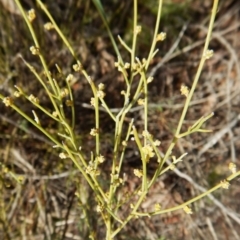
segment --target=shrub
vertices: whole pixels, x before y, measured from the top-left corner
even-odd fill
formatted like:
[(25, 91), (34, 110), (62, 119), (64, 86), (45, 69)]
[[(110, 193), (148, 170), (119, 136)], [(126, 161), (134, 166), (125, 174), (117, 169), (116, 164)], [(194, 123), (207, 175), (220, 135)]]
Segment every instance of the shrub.
[[(26, 93), (24, 89), (16, 85), (16, 91), (13, 96), (0, 96), (6, 107), (12, 108), (38, 129), (53, 142), (54, 148), (59, 154), (59, 159), (66, 159), (73, 162), (94, 193), (96, 205), (92, 212), (96, 211), (101, 216), (106, 228), (106, 240), (113, 239), (131, 219), (167, 213), (181, 209), (188, 214), (193, 213), (190, 204), (220, 188), (229, 188), (229, 182), (240, 174), (233, 163), (230, 163), (231, 175), (209, 190), (177, 206), (163, 210), (160, 203), (155, 205), (155, 211), (141, 212), (140, 207), (153, 185), (161, 175), (175, 168), (178, 162), (183, 161), (186, 153), (180, 156), (174, 156), (172, 153), (179, 139), (197, 132), (212, 132), (203, 128), (203, 124), (214, 115), (211, 113), (198, 119), (186, 132), (182, 131), (183, 123), (205, 62), (213, 55), (213, 50), (208, 49), (215, 17), (217, 11), (218, 1), (214, 0), (210, 21), (203, 51), (196, 74), (190, 89), (182, 84), (180, 91), (186, 100), (172, 141), (165, 153), (160, 152), (159, 147), (162, 139), (155, 139), (148, 129), (149, 105), (149, 93), (148, 86), (154, 79), (149, 73), (150, 64), (157, 53), (156, 44), (166, 39), (166, 32), (158, 33), (162, 9), (162, 0), (159, 1), (155, 29), (148, 56), (142, 59), (137, 58), (136, 49), (138, 37), (142, 30), (137, 21), (137, 1), (134, 0), (134, 9), (132, 45), (128, 46), (119, 35), (117, 39), (130, 56), (130, 62), (124, 61), (108, 25), (103, 8), (100, 1), (94, 0), (93, 1), (106, 27), (117, 57), (115, 66), (122, 75), (125, 85), (125, 89), (121, 91), (123, 102), (122, 108), (116, 113), (110, 108), (105, 98), (107, 86), (102, 83), (96, 85), (94, 80), (89, 75), (71, 45), (54, 20), (45, 5), (39, 0), (37, 2), (50, 21), (43, 25), (46, 30), (56, 31), (63, 41), (75, 60), (72, 70), (86, 79), (92, 92), (90, 103), (95, 113), (95, 126), (91, 130), (89, 134), (95, 138), (95, 151), (90, 154), (90, 150), (83, 151), (77, 140), (78, 136), (75, 131), (75, 114), (74, 99), (72, 91), (72, 84), (74, 77), (72, 73), (65, 77), (65, 86), (61, 86), (58, 80), (53, 77), (49, 69), (32, 24), (36, 16), (33, 8), (26, 14), (19, 1), (15, 0), (18, 6), (31, 34), (34, 44), (30, 49), (31, 53), (40, 59), (45, 76), (44, 77), (29, 63), (24, 60), (27, 66), (42, 86), (52, 105), (52, 110), (47, 109), (36, 96)], [(140, 186), (128, 195), (123, 195), (124, 177), (122, 165), (125, 160), (125, 152), (131, 138), (136, 145), (142, 160), (141, 167), (134, 169), (134, 174), (141, 182)], [(113, 141), (112, 158), (108, 159), (101, 154), (102, 138), (100, 119), (102, 107), (109, 116), (115, 125)], [(136, 104), (142, 106), (144, 114), (144, 129), (141, 133), (134, 124), (134, 118), (129, 123), (124, 120)], [(23, 98), (29, 101), (42, 114), (37, 114), (37, 111), (32, 111), (33, 117), (25, 113), (18, 104), (18, 98)], [(43, 114), (57, 123), (56, 135), (41, 125), (41, 119)], [(106, 161), (111, 161), (111, 170), (107, 184), (103, 176), (101, 165)], [(88, 206), (88, 194), (77, 192), (77, 198), (84, 212)], [(150, 161), (156, 161), (157, 165), (153, 175), (149, 177), (147, 167)], [(95, 231), (87, 219), (91, 238), (95, 240)], [(123, 218), (118, 214), (123, 206), (128, 210), (127, 215)], [(56, 65), (58, 72), (62, 75), (61, 68)], [(18, 182), (22, 181), (12, 173)], [(169, 159), (173, 159), (170, 164), (166, 164)], [(137, 88), (133, 87), (137, 82)], [(84, 188), (84, 184), (78, 188)], [(71, 113), (69, 118), (69, 108)]]

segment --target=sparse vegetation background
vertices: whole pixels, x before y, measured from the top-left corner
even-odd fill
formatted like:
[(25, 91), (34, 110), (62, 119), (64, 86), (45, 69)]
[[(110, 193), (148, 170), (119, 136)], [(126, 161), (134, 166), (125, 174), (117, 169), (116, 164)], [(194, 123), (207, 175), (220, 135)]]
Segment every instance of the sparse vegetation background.
[[(160, 26), (155, 27), (158, 16), (158, 1), (114, 1), (102, 0), (104, 16), (98, 1), (61, 1), (43, 1), (21, 0), (21, 4), (28, 20), (24, 21), (20, 8), (11, 1), (0, 0), (0, 7), (0, 218), (0, 239), (37, 239), (80, 239), (136, 239), (142, 240), (173, 239), (240, 239), (240, 204), (239, 174), (240, 130), (240, 66), (239, 62), (240, 32), (240, 5), (234, 0), (220, 1), (209, 45), (205, 50), (213, 3), (218, 1), (185, 1), (175, 0), (163, 1)], [(190, 97), (196, 77), (203, 58), (203, 67), (194, 94)], [(119, 50), (121, 57), (112, 42), (104, 22), (105, 19)], [(205, 193), (210, 189), (215, 190), (197, 201), (190, 200)], [(186, 110), (186, 117), (182, 117), (187, 100), (192, 100)], [(54, 20), (50, 25), (49, 11)]]

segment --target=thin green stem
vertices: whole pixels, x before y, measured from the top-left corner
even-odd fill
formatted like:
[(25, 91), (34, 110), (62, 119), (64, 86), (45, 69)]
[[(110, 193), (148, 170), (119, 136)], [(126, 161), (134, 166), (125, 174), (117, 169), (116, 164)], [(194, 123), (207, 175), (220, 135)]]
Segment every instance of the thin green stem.
[(72, 47), (69, 42), (60, 29), (54, 20), (52, 16), (46, 7), (42, 2), (43, 1), (37, 0), (37, 2), (41, 8), (45, 13), (53, 25), (55, 29), (59, 35), (62, 39), (65, 44), (71, 53), (73, 57), (77, 60), (78, 60)]
[[(43, 56), (41, 53), (41, 49), (38, 41), (34, 30), (31, 23), (28, 18), (19, 0), (15, 0), (16, 3), (21, 12), (22, 16), (23, 16), (26, 23), (33, 39), (35, 47), (39, 49), (40, 49), (40, 51), (39, 55), (38, 55), (40, 59), (45, 72), (45, 74), (46, 74), (52, 89), (56, 96), (56, 90), (51, 76), (48, 69), (47, 65)], [(58, 111), (58, 109), (55, 110)]]
[(106, 240), (111, 240), (112, 238), (111, 239), (111, 234), (112, 230), (111, 232), (112, 228), (111, 230), (112, 226), (111, 228), (112, 222), (111, 224), (111, 219), (109, 216), (106, 223), (107, 232), (106, 235)]
[(133, 37), (131, 53), (131, 72), (133, 72), (133, 67), (135, 60), (136, 45), (138, 32), (137, 27), (138, 29), (137, 22), (137, 17), (138, 13), (137, 4), (137, 0), (134, 0), (133, 15)]
[[(11, 104), (10, 107), (12, 108), (22, 116), (29, 122), (31, 123), (45, 135), (55, 144), (59, 147), (63, 148), (62, 144), (55, 139), (54, 137), (38, 124), (31, 118), (27, 115), (20, 109), (14, 104)], [(5, 97), (1, 94), (0, 93), (0, 98), (3, 100)]]
[(96, 87), (94, 83), (91, 79), (89, 79), (89, 83), (91, 87), (94, 97), (94, 101), (95, 117), (95, 126), (96, 132), (97, 132), (95, 136), (96, 146), (96, 157), (98, 157), (100, 153), (100, 131), (99, 114), (99, 98), (98, 96)]
[(149, 184), (148, 183), (148, 188), (150, 188), (155, 182), (162, 170), (162, 168), (165, 162), (169, 157), (172, 152), (173, 149), (176, 143), (177, 139), (175, 138), (174, 138), (171, 143), (167, 150), (167, 151), (163, 159), (160, 160), (162, 161), (160, 161), (157, 169)]
[(96, 138), (96, 156), (99, 157), (100, 153), (100, 127), (99, 112), (99, 99), (97, 95), (97, 93), (94, 98), (95, 98), (95, 127), (97, 131)]
[(162, 10), (162, 6), (163, 0), (159, 0), (158, 9), (157, 17), (155, 27), (154, 34), (152, 42), (150, 51), (148, 56), (147, 61), (145, 68), (147, 70), (149, 66), (151, 59), (152, 61), (154, 51), (156, 46), (156, 42), (158, 31), (159, 31), (160, 21)]
[[(147, 134), (148, 130), (148, 86), (146, 77), (145, 72), (144, 73), (143, 71), (141, 75), (143, 79), (144, 91), (144, 129)], [(147, 136), (145, 136), (144, 139), (144, 144), (146, 147), (147, 143)]]
[(218, 1), (219, 0), (214, 0), (213, 9), (212, 7), (212, 12), (209, 25), (204, 47), (202, 55), (199, 66), (198, 67), (197, 72), (194, 79), (193, 84), (189, 93), (186, 100), (182, 114), (179, 121), (178, 126), (176, 131), (175, 136), (179, 135), (184, 120), (191, 100), (194, 92), (196, 88), (201, 73), (205, 62), (206, 60), (206, 54), (209, 46), (211, 35), (213, 30), (214, 22), (217, 13)]
[(17, 86), (14, 87), (21, 93), (22, 97), (23, 96), (30, 102), (39, 109), (51, 118), (55, 120), (56, 122), (60, 122), (60, 120), (52, 115), (53, 114), (49, 112), (43, 107), (38, 103), (30, 100), (28, 95), (21, 89)]
[[(105, 206), (106, 201), (107, 203), (107, 198), (105, 194), (99, 184), (95, 177), (91, 176), (91, 179), (90, 177), (86, 172), (84, 168), (81, 166), (77, 160), (73, 155), (70, 149), (64, 143), (64, 148), (67, 152), (70, 158), (73, 162), (75, 165), (83, 175), (86, 180), (89, 184), (92, 189), (95, 193), (98, 200), (102, 205), (106, 207), (107, 212), (115, 219), (120, 223), (122, 223), (122, 221), (110, 210), (112, 209), (107, 206)], [(81, 154), (79, 153), (78, 153), (80, 158), (83, 158)]]
[[(118, 150), (120, 142), (121, 136), (117, 128), (117, 134), (115, 140), (113, 154), (113, 158), (111, 172), (111, 178), (109, 192), (109, 204), (111, 207), (113, 200), (113, 196), (116, 189), (116, 187), (114, 183), (116, 170), (118, 153)], [(120, 124), (122, 127), (121, 123), (118, 122), (120, 121), (116, 121), (116, 124), (119, 125), (115, 127), (118, 128)]]
[(71, 107), (71, 111), (72, 115), (71, 119), (72, 119), (71, 125), (71, 129), (74, 129), (75, 127), (75, 110), (74, 103), (74, 99), (72, 91), (70, 84), (68, 80), (66, 80), (67, 88), (68, 86), (69, 96), (70, 100), (72, 104)]
[(129, 125), (127, 133), (125, 140), (125, 144), (123, 149), (122, 152), (119, 163), (119, 167), (118, 176), (119, 178), (119, 174), (121, 171), (121, 169), (124, 157), (127, 144), (127, 143), (129, 139), (133, 124), (133, 119), (132, 119)]
[(118, 38), (120, 42), (127, 51), (131, 54), (132, 53), (132, 49), (128, 46), (127, 45), (119, 35)]
[(195, 90), (201, 73), (206, 59), (206, 55), (208, 48), (213, 28), (215, 18), (217, 11), (218, 4), (218, 0), (214, 0), (211, 17), (208, 29), (208, 31), (205, 43), (204, 48), (199, 66), (197, 70), (196, 76), (195, 76), (192, 87), (187, 97), (178, 125), (177, 129), (175, 133), (175, 136), (172, 141), (165, 155), (153, 177), (149, 184), (149, 188), (153, 184), (160, 173), (163, 165), (169, 157), (178, 139), (177, 137), (179, 134), (184, 120), (190, 103), (192, 97)]
[[(56, 112), (60, 119), (63, 120), (58, 107), (54, 98), (53, 97), (52, 93), (49, 90), (47, 86), (40, 76), (36, 71), (34, 67), (33, 67), (26, 61), (22, 58), (21, 58), (25, 64), (34, 75), (41, 84), (46, 92), (53, 105)], [(51, 117), (48, 113), (44, 112), (55, 120), (58, 120), (55, 118), (51, 115)], [(19, 89), (18, 86), (17, 89)]]
[(145, 154), (142, 149), (143, 148), (140, 140), (138, 136), (137, 130), (136, 130), (135, 126), (133, 126), (133, 130), (134, 138), (137, 144), (138, 148), (140, 152), (142, 163), (143, 172), (142, 181), (142, 192), (148, 191), (147, 190), (147, 170), (146, 166), (147, 164), (148, 156), (146, 155)]
[[(201, 199), (211, 193), (219, 189), (219, 188), (223, 188), (223, 181), (216, 185), (216, 186), (201, 194), (193, 198), (188, 201), (187, 201), (182, 204), (172, 208), (161, 210), (153, 212), (147, 213), (136, 213), (137, 216), (149, 216), (157, 215), (161, 214), (175, 211), (181, 209), (186, 206)], [(236, 172), (231, 175), (226, 179), (228, 182), (232, 180), (238, 176), (240, 175), (240, 171)]]
[(123, 61), (120, 53), (114, 38), (108, 24), (105, 13), (100, 0), (92, 0), (98, 11), (106, 28), (111, 41), (117, 56), (118, 56), (119, 59), (121, 64), (123, 65)]
[(114, 115), (111, 111), (106, 103), (102, 97), (100, 100), (102, 104), (102, 108), (103, 106), (107, 112), (111, 118), (112, 118), (114, 122), (116, 121), (116, 117)]
[(116, 229), (112, 234), (112, 236), (111, 234), (112, 240), (122, 229), (136, 214), (136, 211), (139, 207), (142, 202), (146, 196), (147, 192), (142, 192), (142, 194), (135, 205), (133, 209), (126, 219), (125, 220), (121, 225), (121, 226)]

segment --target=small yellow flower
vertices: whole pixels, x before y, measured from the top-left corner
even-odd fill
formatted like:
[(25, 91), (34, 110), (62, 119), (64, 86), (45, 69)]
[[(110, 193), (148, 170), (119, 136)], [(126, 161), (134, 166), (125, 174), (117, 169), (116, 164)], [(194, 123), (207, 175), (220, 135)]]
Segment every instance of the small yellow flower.
[(172, 170), (173, 170), (177, 167), (173, 164), (172, 164), (168, 167)]
[(141, 99), (138, 99), (137, 103), (138, 101), (138, 105), (144, 105), (145, 102), (144, 99), (140, 98)]
[(82, 65), (79, 63), (75, 64), (73, 66), (74, 71), (78, 72), (81, 71), (82, 71)]
[(92, 174), (94, 171), (94, 169), (92, 165), (88, 165), (86, 169), (86, 173), (88, 174)]
[(154, 142), (154, 146), (160, 146), (161, 142), (159, 140), (155, 140)]
[(123, 142), (122, 140), (122, 144), (125, 148), (127, 146), (127, 142), (124, 140)]
[(97, 162), (102, 163), (105, 161), (105, 157), (101, 155), (99, 155), (96, 159)]
[(28, 16), (27, 16), (30, 22), (32, 22), (36, 17), (35, 11), (36, 10), (32, 9), (28, 11)]
[(100, 173), (100, 171), (94, 168), (93, 163), (94, 162), (90, 162), (88, 166), (87, 166), (85, 170), (87, 174), (90, 174), (92, 176), (98, 176)]
[(95, 104), (95, 98), (93, 96), (90, 101), (90, 103), (94, 108)]
[(155, 154), (152, 147), (148, 144), (146, 145), (143, 147), (142, 146), (142, 150), (144, 154), (149, 156), (150, 158), (154, 156)]
[(39, 104), (39, 99), (37, 98), (32, 94), (27, 98), (32, 102), (33, 102), (37, 104)]
[(154, 206), (155, 211), (160, 211), (161, 209), (161, 205), (158, 203), (157, 202)]
[(222, 188), (227, 189), (229, 188), (230, 184), (227, 180), (224, 180), (220, 182)]
[(229, 169), (232, 173), (236, 173), (237, 168), (236, 170), (236, 164), (231, 162), (230, 164), (229, 162)]
[(13, 99), (10, 97), (6, 97), (3, 99), (3, 103), (4, 103), (6, 107), (11, 106), (13, 103)]
[(47, 31), (48, 30), (54, 29), (54, 25), (50, 22), (46, 23), (45, 22), (44, 27)]
[(118, 65), (118, 70), (119, 72), (123, 72), (123, 70), (122, 66)]
[(142, 136), (149, 138), (152, 138), (152, 136), (148, 131), (144, 130), (143, 129)]
[(187, 86), (183, 85), (182, 85), (180, 90), (181, 94), (186, 96), (187, 97), (189, 93), (189, 90)]
[(138, 177), (139, 178), (141, 178), (143, 175), (142, 170), (136, 169), (134, 169), (134, 175)]
[(40, 50), (39, 47), (33, 46), (32, 47), (31, 45), (30, 50), (33, 55), (39, 55), (40, 54)]
[(214, 52), (213, 50), (208, 49), (204, 55), (205, 60), (206, 59), (209, 59), (213, 56)]
[(67, 88), (63, 88), (60, 93), (61, 98), (63, 98), (69, 95), (69, 90)]
[(103, 83), (100, 83), (98, 86), (99, 91), (100, 90), (104, 90), (105, 86)]
[(67, 79), (66, 77), (67, 82), (72, 82), (74, 80), (74, 76), (72, 74), (68, 74)]
[(123, 179), (118, 177), (119, 178), (114, 179), (114, 181), (113, 185), (117, 187), (121, 184), (123, 183)]
[(95, 136), (98, 134), (98, 130), (94, 128), (95, 129), (91, 129), (90, 134), (90, 135)]
[(14, 96), (18, 98), (19, 96), (20, 98), (21, 94), (19, 91), (15, 91), (14, 94)]
[(138, 26), (136, 26), (135, 34), (139, 34), (141, 32), (142, 28), (139, 24)]
[(128, 62), (124, 64), (124, 68), (127, 69), (131, 68), (130, 67), (130, 62), (129, 64)]
[(147, 78), (147, 83), (151, 83), (152, 82), (154, 78), (150, 76), (150, 77)]
[(138, 63), (134, 63), (132, 67), (134, 71), (135, 70), (138, 70), (140, 66)]
[(187, 214), (192, 214), (192, 209), (187, 206), (184, 206), (183, 209)]
[(58, 115), (58, 114), (55, 110), (52, 114), (54, 118), (55, 116), (55, 119)]
[(140, 189), (138, 192), (137, 190), (137, 195), (141, 196), (143, 193), (142, 189), (141, 191)]
[(98, 212), (102, 212), (103, 210), (103, 206), (101, 205), (97, 205), (96, 210)]
[(105, 97), (105, 93), (101, 90), (97, 91), (97, 94), (98, 98), (103, 99)]
[(66, 154), (62, 152), (62, 153), (59, 154), (59, 157), (62, 159), (66, 159), (67, 157), (67, 155)]
[(164, 41), (166, 38), (166, 33), (164, 32), (162, 32), (158, 34), (156, 40), (157, 41)]

